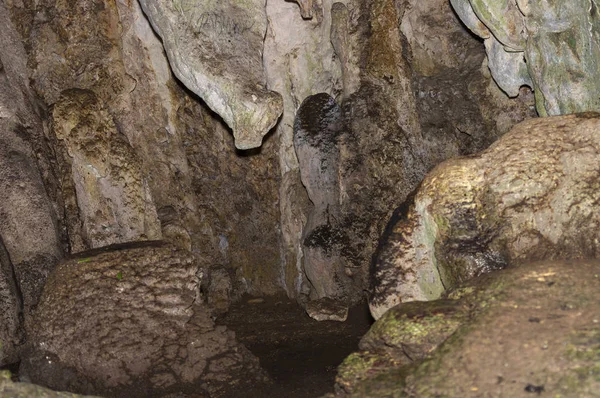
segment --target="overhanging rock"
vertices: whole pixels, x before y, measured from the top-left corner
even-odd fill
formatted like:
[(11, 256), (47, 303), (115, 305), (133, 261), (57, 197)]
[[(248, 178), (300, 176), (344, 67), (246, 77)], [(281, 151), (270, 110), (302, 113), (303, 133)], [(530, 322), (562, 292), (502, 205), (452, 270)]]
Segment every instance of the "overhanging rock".
[(263, 138), (276, 123), (283, 110), (283, 101), (281, 95), (266, 88), (262, 59), (264, 38), (267, 26), (265, 0), (226, 1), (218, 0), (171, 0), (167, 1), (153, 0), (140, 0), (141, 5), (155, 30), (161, 38), (171, 66), (176, 76), (192, 91), (201, 97), (211, 109), (220, 115), (233, 131), (236, 146), (239, 150), (260, 147)]

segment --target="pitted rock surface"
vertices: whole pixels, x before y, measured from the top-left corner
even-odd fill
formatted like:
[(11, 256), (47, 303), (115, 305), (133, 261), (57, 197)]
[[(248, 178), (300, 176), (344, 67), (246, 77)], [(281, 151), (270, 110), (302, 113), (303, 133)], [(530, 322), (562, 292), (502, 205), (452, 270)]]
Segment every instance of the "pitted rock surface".
[(280, 94), (267, 89), (262, 60), (263, 42), (268, 27), (264, 0), (247, 0), (243, 2), (216, 0), (205, 1), (193, 0), (160, 1), (154, 0), (141, 0), (141, 6), (162, 40), (173, 72), (188, 88), (198, 95), (232, 128), (237, 148), (244, 149), (259, 147), (263, 138), (277, 122), (283, 110), (283, 100)]
[(442, 300), (408, 303), (394, 307), (375, 323), (360, 344), (361, 351), (349, 356), (339, 368), (335, 396), (367, 398), (392, 397), (516, 397), (539, 396), (566, 397), (598, 397), (600, 389), (600, 328), (600, 262), (596, 260), (557, 260), (523, 264), (483, 275), (462, 285)]
[(58, 392), (33, 384), (21, 382), (13, 382), (11, 373), (5, 370), (0, 372), (0, 396), (14, 398), (99, 398), (101, 397), (86, 396), (65, 392)]
[(443, 163), (430, 172), (420, 187), (408, 212), (391, 223), (387, 236), (383, 239), (376, 262), (374, 291), (370, 306), (373, 316), (378, 319), (388, 309), (401, 302), (437, 299), (446, 290), (479, 274), (524, 261), (557, 258), (594, 258), (600, 256), (599, 214), (597, 205), (600, 195), (598, 190), (600, 166), (600, 116), (596, 114), (580, 114), (568, 116), (534, 119), (521, 123), (488, 149), (476, 156), (454, 159)]
[(20, 294), (18, 290), (11, 261), (9, 255), (0, 237), (0, 366), (18, 362), (18, 354), (17, 349), (23, 337), (20, 313), (22, 310), (22, 304)]
[(64, 186), (69, 186), (71, 179), (74, 186), (72, 194), (75, 198), (67, 198), (77, 203), (78, 212), (81, 216), (81, 222), (68, 223), (71, 242), (71, 249), (76, 252), (81, 250), (138, 240), (161, 239), (161, 227), (149, 187), (142, 171), (142, 164), (124, 135), (119, 132), (111, 116), (104, 107), (101, 100), (91, 90), (71, 89), (63, 92), (54, 107), (52, 114), (55, 134), (60, 143), (58, 147), (64, 152), (63, 176)]
[(228, 388), (238, 388), (245, 382), (254, 383), (266, 380), (256, 360), (243, 346), (236, 343), (233, 333), (221, 326), (215, 326), (206, 307), (199, 299), (200, 270), (192, 254), (161, 243), (138, 243), (127, 246), (107, 248), (86, 253), (63, 262), (49, 279), (35, 317), (26, 329), (31, 338), (29, 351), (24, 362), (24, 372), (33, 382), (57, 390), (66, 390), (82, 393), (139, 397), (176, 392), (193, 386), (199, 394), (213, 395), (221, 393)]

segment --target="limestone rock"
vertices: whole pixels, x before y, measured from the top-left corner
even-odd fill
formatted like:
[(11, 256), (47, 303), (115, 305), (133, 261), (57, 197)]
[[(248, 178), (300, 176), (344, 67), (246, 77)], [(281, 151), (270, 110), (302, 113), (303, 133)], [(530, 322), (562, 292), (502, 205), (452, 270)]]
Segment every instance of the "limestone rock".
[[(118, 131), (112, 119), (96, 96), (92, 91), (75, 89), (64, 91), (53, 109), (53, 121), (56, 137), (64, 147), (66, 162), (64, 179), (66, 184), (72, 180), (75, 186), (74, 192), (77, 208), (82, 215), (81, 225), (69, 225), (69, 236), (73, 238), (80, 237), (83, 241), (84, 248), (94, 248), (131, 241), (149, 239), (159, 239), (161, 235), (157, 212), (138, 158), (124, 136)], [(77, 242), (72, 242), (71, 246), (76, 252), (78, 247)]]
[[(31, 45), (29, 63), (34, 66), (33, 85), (46, 104), (55, 105), (63, 92), (72, 89), (91, 90), (118, 130), (116, 145), (121, 145), (124, 137), (130, 146), (156, 208), (163, 238), (178, 246), (203, 254), (205, 264), (214, 264), (215, 268), (228, 267), (231, 271), (232, 283), (236, 293), (273, 294), (280, 290), (281, 265), (279, 243), (279, 139), (274, 134), (266, 137), (260, 150), (237, 151), (230, 131), (222, 120), (173, 76), (161, 40), (156, 35), (137, 1), (82, 0), (72, 4), (66, 1), (40, 0), (34, 9), (20, 2), (11, 2), (11, 13), (18, 23), (24, 40)], [(94, 219), (94, 214), (84, 212), (79, 208), (68, 155), (59, 150), (62, 146), (49, 131), (48, 137), (58, 158), (55, 173), (62, 178), (59, 192), (64, 192), (64, 199), (56, 200), (59, 224), (81, 227), (83, 218)], [(69, 234), (66, 250), (74, 253), (88, 248), (77, 234)], [(284, 3), (294, 8), (298, 15), (297, 4)]]
[[(534, 89), (536, 96), (536, 107), (539, 114), (543, 116), (600, 110), (600, 91), (598, 65), (600, 61), (600, 47), (598, 43), (598, 29), (600, 18), (595, 6), (586, 0), (581, 0), (565, 3), (561, 1), (534, 2), (523, 1), (450, 0), (459, 16), (474, 33), (485, 39), (485, 45), (489, 60), (488, 64), (495, 80), (508, 95), (516, 96), (521, 85), (529, 85)], [(487, 29), (481, 26), (482, 22)]]
[(0, 341), (0, 366), (18, 362), (18, 354), (17, 349), (22, 340), (22, 328), (20, 316), (22, 309), (22, 304), (20, 295), (17, 286), (12, 265), (9, 256), (0, 237)]
[(307, 191), (312, 204), (304, 230), (304, 270), (309, 281), (314, 288), (313, 296), (317, 299), (325, 297), (333, 298), (344, 297), (343, 282), (346, 278), (340, 256), (338, 244), (332, 231), (338, 229), (337, 221), (340, 216), (340, 205), (339, 178), (340, 158), (338, 138), (343, 128), (342, 111), (333, 98), (323, 92), (306, 98), (298, 110), (294, 128), (294, 144), (298, 158), (302, 182)]
[[(361, 342), (361, 350), (347, 358), (341, 366), (337, 379), (336, 396), (353, 397), (410, 396), (424, 397), (435, 396), (459, 397), (476, 396), (524, 396), (528, 393), (541, 392), (550, 396), (576, 396), (597, 397), (600, 386), (598, 378), (598, 322), (600, 315), (600, 263), (595, 260), (567, 260), (530, 263), (484, 275), (463, 285), (447, 299), (421, 303), (408, 303), (395, 307), (383, 316)], [(410, 353), (406, 349), (427, 340), (427, 336), (437, 336), (432, 350), (426, 349), (420, 361), (398, 360), (394, 353)], [(449, 328), (447, 322), (431, 322), (440, 308), (445, 308), (446, 320), (456, 322)], [(406, 331), (426, 337), (411, 342)], [(397, 317), (403, 313), (413, 314), (408, 317)]]
[(489, 148), (478, 155), (444, 162), (429, 173), (419, 189), (408, 211), (391, 222), (389, 232), (383, 240), (376, 262), (375, 289), (370, 305), (373, 316), (378, 319), (388, 309), (401, 302), (437, 299), (445, 291), (479, 274), (524, 261), (551, 258), (586, 258), (599, 256), (597, 203), (600, 195), (595, 188), (599, 167), (600, 140), (598, 136), (600, 116), (596, 114), (578, 114), (569, 116), (534, 119), (521, 123)]
[(243, 2), (212, 0), (214, 1), (181, 0), (166, 2), (151, 0), (141, 0), (141, 4), (156, 31), (162, 38), (173, 72), (188, 88), (197, 94), (232, 128), (237, 148), (244, 149), (259, 147), (263, 138), (277, 122), (283, 110), (282, 96), (274, 91), (267, 90), (262, 61), (263, 45), (267, 24), (264, 0), (251, 0)]
[(180, 391), (193, 385), (200, 394), (213, 395), (222, 393), (230, 387), (243, 388), (244, 383), (259, 383), (266, 380), (256, 358), (235, 340), (233, 333), (220, 326), (215, 326), (205, 305), (199, 301), (199, 265), (192, 254), (165, 244), (139, 242), (131, 245), (105, 248), (85, 253), (61, 263), (48, 281), (34, 319), (27, 326), (30, 346), (23, 363), (23, 372), (33, 382), (53, 389), (96, 394), (116, 394), (139, 397)]
[[(27, 66), (27, 56), (20, 37), (10, 18), (10, 13), (3, 2), (0, 6), (0, 23), (4, 28), (0, 33), (0, 45), (3, 49), (0, 53), (0, 239), (6, 251), (2, 256), (2, 291), (3, 301), (0, 312), (8, 314), (14, 313), (14, 302), (22, 299), (25, 313), (36, 305), (46, 278), (62, 255), (57, 222), (57, 214), (49, 196), (56, 184), (49, 175), (48, 149), (45, 145), (42, 120), (43, 107), (29, 85), (29, 70)], [(15, 289), (10, 287), (12, 283), (5, 279), (15, 277), (21, 297), (15, 297)], [(0, 364), (6, 359), (0, 353)], [(7, 320), (10, 329), (16, 326)]]
[(9, 371), (0, 371), (0, 396), (14, 398), (95, 398), (92, 396), (84, 396), (76, 394), (64, 392), (56, 392), (43, 387), (28, 383), (18, 382), (13, 382), (11, 379), (11, 375)]
[(306, 313), (312, 318), (318, 321), (335, 321), (342, 322), (346, 321), (348, 314), (348, 306), (342, 303), (327, 297), (308, 302), (306, 306)]

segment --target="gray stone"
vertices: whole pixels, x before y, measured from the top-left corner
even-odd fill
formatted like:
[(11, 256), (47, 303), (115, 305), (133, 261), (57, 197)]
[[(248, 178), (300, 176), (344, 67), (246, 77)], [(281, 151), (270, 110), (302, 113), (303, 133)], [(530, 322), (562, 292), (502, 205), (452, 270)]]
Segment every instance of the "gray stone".
[(139, 242), (135, 244), (110, 247), (84, 253), (60, 264), (49, 279), (33, 320), (27, 324), (27, 333), (30, 338), (22, 365), (22, 373), (35, 383), (57, 390), (65, 390), (82, 393), (136, 396), (141, 397), (178, 391), (193, 386), (199, 393), (213, 396), (224, 393), (228, 388), (243, 388), (244, 383), (259, 383), (266, 380), (254, 356), (235, 341), (234, 334), (222, 326), (215, 326), (206, 305), (200, 302), (199, 264), (192, 254), (165, 244)]
[(519, 1), (451, 0), (452, 5), (463, 22), (476, 34), (485, 39), (485, 45), (489, 60), (488, 64), (497, 83), (509, 96), (517, 96), (520, 85), (532, 86), (536, 95), (536, 109), (541, 116), (565, 114), (600, 110), (600, 74), (598, 66), (600, 62), (600, 47), (597, 43), (600, 20), (600, 15), (594, 2), (582, 0), (568, 2), (552, 0), (543, 2)]
[(318, 321), (335, 321), (342, 322), (346, 321), (348, 314), (348, 306), (340, 302), (327, 297), (308, 302), (306, 306), (306, 313), (312, 318)]
[(165, 2), (154, 0), (141, 0), (141, 4), (156, 31), (161, 37), (174, 74), (191, 90), (201, 97), (232, 129), (237, 148), (244, 149), (260, 147), (263, 138), (277, 122), (283, 110), (283, 101), (281, 95), (267, 89), (263, 66), (263, 43), (267, 26), (264, 0), (249, 0), (242, 2), (214, 0), (210, 1), (180, 0)]
[(374, 291), (370, 306), (373, 316), (378, 319), (390, 308), (402, 302), (437, 299), (445, 291), (479, 274), (525, 261), (549, 258), (586, 258), (600, 256), (597, 203), (600, 195), (596, 189), (600, 167), (600, 116), (596, 114), (579, 114), (570, 116), (533, 119), (520, 124), (485, 151), (475, 156), (450, 160), (439, 165), (425, 178), (407, 212), (391, 222), (389, 232), (383, 240), (376, 262)]

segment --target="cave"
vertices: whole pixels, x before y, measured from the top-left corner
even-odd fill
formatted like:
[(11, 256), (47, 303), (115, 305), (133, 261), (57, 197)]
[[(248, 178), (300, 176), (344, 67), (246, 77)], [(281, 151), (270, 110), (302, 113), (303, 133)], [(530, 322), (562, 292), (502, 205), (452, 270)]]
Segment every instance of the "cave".
[(380, 0), (3, 0), (0, 4), (0, 184), (0, 397), (232, 398), (439, 397), (529, 396), (596, 397), (600, 388), (600, 191), (600, 15), (595, 1)]

